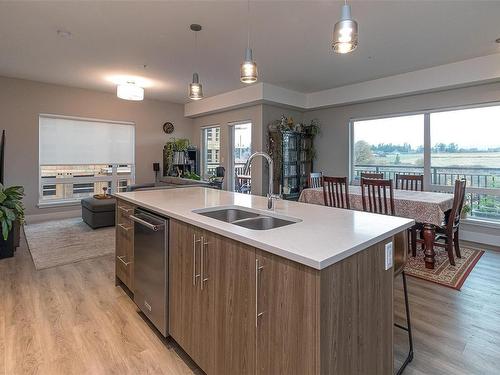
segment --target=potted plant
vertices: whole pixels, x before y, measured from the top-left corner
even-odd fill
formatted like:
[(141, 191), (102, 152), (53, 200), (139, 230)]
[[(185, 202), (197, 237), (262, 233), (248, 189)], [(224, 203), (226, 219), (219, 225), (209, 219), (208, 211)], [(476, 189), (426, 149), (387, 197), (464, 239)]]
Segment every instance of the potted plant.
[(0, 237), (0, 258), (12, 257), (15, 249), (15, 244), (19, 242), (14, 238), (19, 234), (19, 230), (20, 226), (24, 221), (24, 207), (22, 203), (22, 199), (24, 195), (24, 188), (20, 186), (14, 186), (6, 188), (0, 183), (0, 222), (2, 234)]
[(464, 219), (470, 214), (471, 210), (471, 206), (468, 204), (464, 204), (461, 211), (461, 218)]
[(186, 157), (186, 153), (189, 147), (190, 143), (188, 139), (182, 138), (171, 138), (166, 143), (164, 147), (164, 168), (167, 173), (170, 172), (174, 165), (181, 165), (185, 164)]

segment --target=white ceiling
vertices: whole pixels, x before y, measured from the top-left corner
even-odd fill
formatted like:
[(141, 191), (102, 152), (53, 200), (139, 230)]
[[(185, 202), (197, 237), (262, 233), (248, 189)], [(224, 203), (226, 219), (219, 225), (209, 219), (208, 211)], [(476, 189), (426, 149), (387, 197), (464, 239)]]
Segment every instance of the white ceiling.
[[(199, 72), (206, 97), (242, 87), (239, 81), (239, 67), (246, 44), (246, 1), (82, 2), (0, 2), (0, 75), (30, 79), (85, 88), (113, 91), (116, 86), (108, 80), (117, 75), (138, 75), (149, 79), (146, 96), (178, 102), (186, 102), (187, 85), (195, 68)], [(353, 16), (359, 22), (360, 43), (356, 52), (346, 55), (335, 55), (330, 48), (331, 32), (340, 12), (340, 1), (251, 1), (252, 46), (259, 68), (261, 81), (305, 93), (317, 91), (500, 52), (500, 45), (494, 42), (500, 35), (500, 1), (475, 1), (351, 1)], [(198, 63), (194, 58), (194, 37), (188, 26), (192, 23), (200, 23), (204, 28), (199, 34)], [(70, 39), (61, 38), (56, 32), (59, 28), (73, 33)]]

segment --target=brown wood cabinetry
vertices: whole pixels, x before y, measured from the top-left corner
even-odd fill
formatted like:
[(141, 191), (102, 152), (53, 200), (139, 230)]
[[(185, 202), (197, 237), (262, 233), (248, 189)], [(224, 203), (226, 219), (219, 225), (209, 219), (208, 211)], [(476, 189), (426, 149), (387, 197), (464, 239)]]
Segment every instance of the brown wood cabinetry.
[(393, 270), (384, 268), (384, 246), (390, 238), (320, 271), (221, 236), (175, 220), (170, 220), (169, 305), (169, 333), (207, 374), (230, 375), (320, 374), (385, 375), (393, 372), (392, 343), (393, 316), (392, 312)]
[(133, 270), (134, 264), (134, 226), (133, 222), (130, 218), (130, 215), (134, 213), (135, 206), (123, 200), (117, 199), (116, 208), (116, 219), (115, 268), (116, 276), (132, 293), (134, 290)]

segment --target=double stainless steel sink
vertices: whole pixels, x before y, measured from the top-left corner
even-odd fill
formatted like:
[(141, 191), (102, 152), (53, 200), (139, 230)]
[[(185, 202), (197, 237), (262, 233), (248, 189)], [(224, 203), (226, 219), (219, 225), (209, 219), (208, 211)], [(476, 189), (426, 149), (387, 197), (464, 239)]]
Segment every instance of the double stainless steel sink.
[(232, 207), (216, 207), (205, 209), (194, 210), (192, 211), (201, 215), (236, 225), (249, 229), (258, 230), (267, 230), (281, 227), (293, 224), (302, 221), (299, 219), (275, 215), (266, 214), (258, 210), (249, 209), (242, 207), (234, 206)]

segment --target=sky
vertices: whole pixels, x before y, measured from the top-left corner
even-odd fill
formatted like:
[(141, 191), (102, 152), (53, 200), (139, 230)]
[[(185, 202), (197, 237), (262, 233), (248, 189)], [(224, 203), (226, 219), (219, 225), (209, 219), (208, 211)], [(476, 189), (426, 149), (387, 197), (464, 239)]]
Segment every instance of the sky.
[[(500, 106), (490, 106), (492, 107), (475, 108), (442, 112), (431, 113), (431, 145), (433, 146), (438, 143), (456, 143), (461, 148), (474, 148), (483, 149), (500, 147)], [(381, 119), (354, 121), (354, 138), (355, 142), (362, 139), (371, 144), (388, 143), (398, 144), (409, 143), (415, 148), (424, 144), (424, 115), (412, 115)]]

